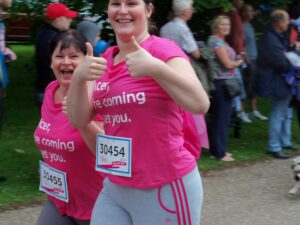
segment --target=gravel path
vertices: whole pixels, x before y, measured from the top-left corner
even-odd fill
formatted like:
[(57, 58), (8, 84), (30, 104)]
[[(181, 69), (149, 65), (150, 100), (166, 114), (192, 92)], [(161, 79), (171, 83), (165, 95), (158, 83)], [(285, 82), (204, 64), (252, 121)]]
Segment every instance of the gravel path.
[[(295, 196), (292, 197), (287, 194), (294, 182), (290, 168), (291, 160), (269, 160), (242, 167), (236, 167), (222, 170), (212, 171), (203, 176), (203, 182), (205, 194), (204, 204), (202, 214), (202, 221), (201, 225), (300, 225), (300, 192)], [(0, 212), (0, 225), (34, 225), (42, 206), (28, 207), (4, 212)]]
[(235, 168), (211, 172), (205, 176), (203, 180), (205, 193), (204, 207), (202, 213), (202, 225), (300, 225), (300, 193), (292, 197), (287, 194), (294, 182), (290, 168), (291, 164), (291, 160), (272, 160), (261, 163), (257, 163), (253, 165), (241, 168)]

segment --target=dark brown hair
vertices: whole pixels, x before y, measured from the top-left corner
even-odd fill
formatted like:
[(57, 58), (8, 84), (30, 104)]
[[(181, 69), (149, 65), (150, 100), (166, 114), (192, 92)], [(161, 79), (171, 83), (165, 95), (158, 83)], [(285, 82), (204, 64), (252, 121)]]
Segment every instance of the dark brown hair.
[(50, 46), (50, 54), (52, 55), (56, 47), (60, 44), (60, 50), (66, 49), (67, 48), (74, 47), (75, 49), (80, 51), (85, 55), (87, 52), (86, 44), (87, 40), (80, 32), (74, 29), (70, 29), (68, 30), (62, 31), (57, 34), (55, 38), (51, 41)]

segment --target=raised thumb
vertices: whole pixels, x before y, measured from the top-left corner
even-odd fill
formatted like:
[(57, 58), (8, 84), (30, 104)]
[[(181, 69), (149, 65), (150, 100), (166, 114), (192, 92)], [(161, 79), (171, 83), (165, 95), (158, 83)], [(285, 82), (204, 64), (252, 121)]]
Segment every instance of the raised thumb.
[(135, 36), (132, 36), (131, 39), (131, 44), (133, 48), (135, 51), (140, 49), (141, 47), (137, 41), (136, 42)]
[(87, 54), (85, 55), (89, 56), (93, 56), (93, 46), (88, 42), (86, 42), (87, 52)]

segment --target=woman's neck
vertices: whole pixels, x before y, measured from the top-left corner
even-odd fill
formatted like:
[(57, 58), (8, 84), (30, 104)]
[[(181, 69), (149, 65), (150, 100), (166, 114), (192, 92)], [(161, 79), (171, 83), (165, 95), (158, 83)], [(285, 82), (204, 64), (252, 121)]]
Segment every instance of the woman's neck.
[(54, 98), (54, 102), (57, 103), (61, 103), (66, 95), (67, 95), (68, 88), (62, 85), (61, 84), (57, 90), (56, 90)]
[[(119, 52), (116, 56), (116, 58), (120, 61), (124, 60), (124, 59), (126, 56), (128, 54), (136, 50), (132, 44), (131, 37), (127, 37), (126, 40), (122, 40), (122, 39), (117, 37), (117, 43), (119, 48)], [(150, 34), (147, 32), (143, 32), (143, 33), (136, 37), (135, 38), (138, 43), (141, 43), (146, 40), (146, 39), (150, 37)]]
[(223, 35), (221, 35), (216, 33), (213, 35), (219, 39), (224, 40), (225, 40), (225, 36)]

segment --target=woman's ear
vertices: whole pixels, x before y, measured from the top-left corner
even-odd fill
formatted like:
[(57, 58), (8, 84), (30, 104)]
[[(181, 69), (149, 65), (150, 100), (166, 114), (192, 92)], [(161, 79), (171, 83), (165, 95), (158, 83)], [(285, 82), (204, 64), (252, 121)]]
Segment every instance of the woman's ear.
[(147, 18), (149, 19), (151, 16), (154, 10), (154, 7), (152, 3), (151, 3), (147, 5)]

